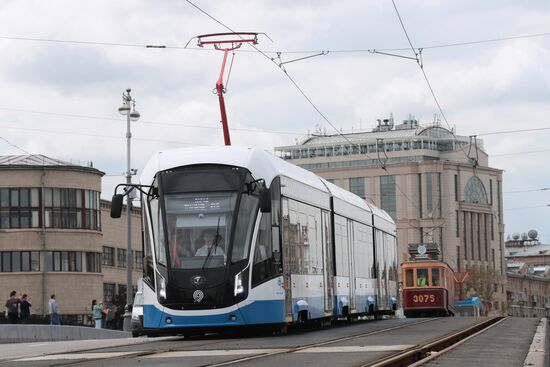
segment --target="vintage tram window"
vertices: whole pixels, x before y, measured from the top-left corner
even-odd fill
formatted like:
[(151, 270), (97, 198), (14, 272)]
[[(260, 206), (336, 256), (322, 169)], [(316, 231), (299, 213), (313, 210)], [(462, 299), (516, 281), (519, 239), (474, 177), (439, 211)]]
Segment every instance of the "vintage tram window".
[(413, 287), (414, 285), (414, 280), (413, 269), (406, 269), (405, 274), (405, 283), (406, 287)]
[(428, 276), (428, 269), (424, 268), (418, 268), (417, 271), (417, 286), (422, 287), (423, 287), (427, 286)]
[(439, 268), (432, 268), (431, 271), (431, 285), (434, 286), (440, 286), (440, 275)]

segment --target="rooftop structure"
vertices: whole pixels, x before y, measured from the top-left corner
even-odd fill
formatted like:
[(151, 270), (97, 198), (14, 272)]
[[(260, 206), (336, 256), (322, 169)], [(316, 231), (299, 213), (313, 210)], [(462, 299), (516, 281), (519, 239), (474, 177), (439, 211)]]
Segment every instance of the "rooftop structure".
[[(286, 160), (322, 157), (331, 157), (361, 155), (371, 155), (371, 160), (349, 161), (348, 167), (367, 166), (384, 164), (384, 165), (425, 160), (435, 160), (440, 159), (440, 152), (453, 152), (459, 149), (464, 149), (472, 143), (477, 149), (470, 159), (467, 154), (461, 157), (465, 162), (472, 162), (480, 153), (486, 155), (483, 149), (483, 144), (482, 140), (467, 136), (457, 136), (454, 131), (442, 127), (439, 122), (425, 125), (419, 125), (417, 120), (409, 118), (399, 125), (394, 125), (392, 116), (390, 119), (380, 120), (378, 126), (370, 132), (363, 132), (336, 134), (329, 135), (325, 134), (313, 134), (297, 145), (279, 147), (275, 148), (275, 154)], [(404, 152), (400, 156), (394, 157), (385, 156), (390, 152)], [(302, 165), (306, 168), (330, 168), (330, 165), (323, 167), (309, 167)], [(422, 154), (418, 154), (421, 150)]]
[(12, 155), (0, 156), (0, 166), (26, 166), (24, 167), (32, 166), (37, 166), (41, 167), (46, 166), (56, 166), (61, 167), (74, 166), (78, 166), (90, 168), (93, 168), (93, 163), (91, 162), (72, 161), (68, 162), (57, 159), (52, 158), (39, 154), (35, 155)]

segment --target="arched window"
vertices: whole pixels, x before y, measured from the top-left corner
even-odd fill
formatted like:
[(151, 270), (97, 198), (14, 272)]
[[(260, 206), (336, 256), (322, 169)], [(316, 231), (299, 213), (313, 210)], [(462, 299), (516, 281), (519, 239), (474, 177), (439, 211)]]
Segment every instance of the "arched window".
[(471, 203), (488, 204), (488, 200), (487, 196), (486, 191), (482, 182), (478, 177), (472, 176), (466, 184), (464, 192), (465, 194), (465, 202)]

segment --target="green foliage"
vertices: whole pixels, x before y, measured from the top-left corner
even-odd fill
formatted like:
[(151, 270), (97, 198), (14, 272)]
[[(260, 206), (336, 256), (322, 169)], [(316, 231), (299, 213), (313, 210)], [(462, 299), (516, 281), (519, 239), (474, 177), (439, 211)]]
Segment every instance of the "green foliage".
[(485, 268), (483, 267), (475, 266), (472, 268), (468, 269), (469, 275), (465, 283), (465, 287), (467, 291), (467, 298), (475, 295), (481, 298), (482, 301), (492, 302), (494, 299), (495, 284), (499, 284), (501, 280), (499, 273), (494, 269), (489, 267)]

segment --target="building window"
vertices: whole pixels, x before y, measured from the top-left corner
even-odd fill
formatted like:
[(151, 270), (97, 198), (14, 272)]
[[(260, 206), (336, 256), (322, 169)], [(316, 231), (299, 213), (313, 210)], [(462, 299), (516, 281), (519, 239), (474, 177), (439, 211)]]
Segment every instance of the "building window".
[(103, 301), (107, 303), (109, 303), (113, 301), (113, 298), (115, 294), (115, 284), (113, 283), (104, 283), (103, 286)]
[(113, 247), (103, 246), (103, 265), (112, 266), (114, 266), (114, 249)]
[(55, 272), (82, 272), (82, 253), (78, 251), (46, 251), (45, 254), (45, 265), (46, 271)]
[(498, 215), (498, 222), (496, 223), (501, 223), (502, 221), (502, 215), (501, 194), (502, 194), (501, 187), (501, 181), (497, 181), (497, 197)]
[(442, 182), (441, 177), (441, 173), (437, 173), (437, 201), (436, 205), (437, 211), (437, 216), (440, 217), (441, 217), (442, 213), (442, 188), (441, 186)]
[(475, 213), (469, 213), (470, 221), (470, 234), (471, 254), (471, 260), (475, 260), (475, 244), (474, 240), (475, 236)]
[(495, 216), (491, 214), (491, 241), (494, 241), (495, 239)]
[(44, 213), (45, 227), (50, 228), (83, 229), (100, 230), (99, 192), (88, 190), (62, 188), (44, 188)]
[(468, 235), (467, 230), (468, 226), (467, 224), (468, 214), (467, 212), (463, 212), (463, 231), (464, 251), (464, 259), (467, 260), (468, 260)]
[(90, 252), (86, 252), (86, 256), (87, 272), (97, 273), (101, 273), (102, 269), (101, 268), (101, 253)]
[(489, 261), (489, 214), (485, 214), (483, 217), (485, 222), (484, 221), (483, 228), (483, 239), (485, 242), (485, 261)]
[(21, 251), (23, 252), (15, 251), (9, 252), (0, 252), (0, 272), (35, 272), (40, 271), (40, 267), (39, 252), (37, 251)]
[(349, 181), (349, 191), (363, 198), (365, 197), (365, 181), (364, 177), (359, 177), (355, 178), (350, 178)]
[(490, 194), (489, 197), (489, 202), (492, 206), (493, 202), (493, 181), (491, 178), (489, 181)]
[(142, 270), (143, 268), (143, 252), (141, 251), (133, 251), (134, 255), (134, 269), (137, 270)]
[(118, 285), (118, 293), (117, 293), (119, 296), (124, 295), (126, 295), (127, 285), (119, 284)]
[(483, 184), (479, 178), (473, 175), (466, 184), (464, 192), (466, 202), (471, 203), (488, 204), (487, 194)]
[(428, 216), (431, 217), (433, 213), (433, 196), (432, 177), (432, 173), (426, 173), (426, 181), (427, 201), (427, 208)]
[(40, 228), (39, 188), (2, 188), (0, 191), (0, 228)]
[(381, 206), (381, 208), (387, 212), (395, 221), (396, 217), (396, 195), (395, 176), (381, 176), (380, 179)]
[(117, 263), (118, 267), (125, 268), (127, 267), (127, 257), (126, 259), (127, 250), (125, 249), (117, 249)]
[(458, 176), (456, 173), (454, 176), (454, 189), (455, 201), (458, 201), (459, 199), (459, 191)]
[(423, 214), (423, 205), (422, 200), (423, 202), (422, 187), (422, 175), (420, 174), (418, 174), (418, 191), (419, 203), (418, 207), (419, 211), (419, 218), (422, 218)]
[(459, 211), (455, 211), (456, 217), (456, 224), (455, 222), (456, 227), (455, 232), (455, 236), (458, 237), (460, 236), (460, 213)]

